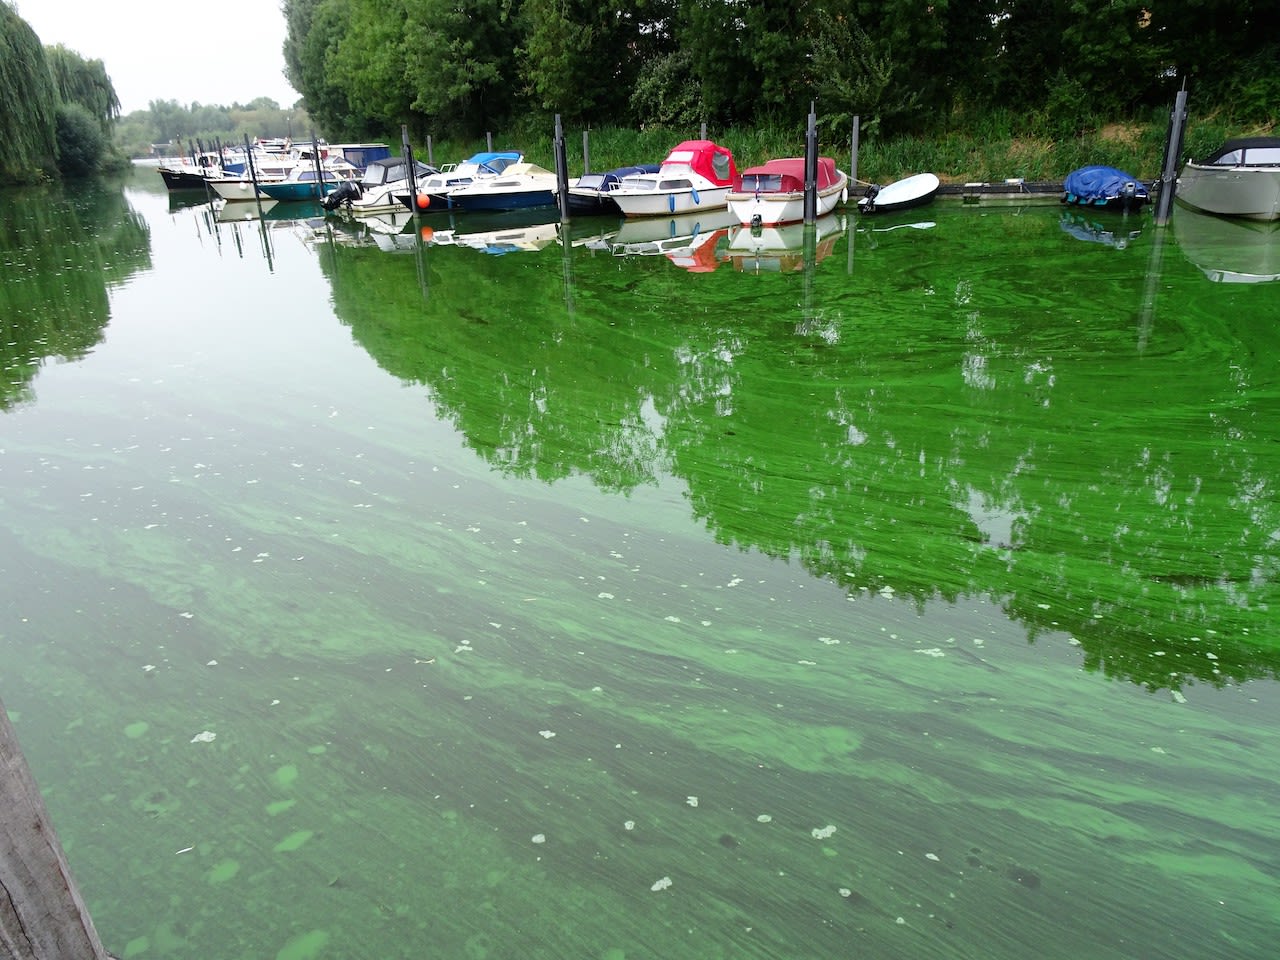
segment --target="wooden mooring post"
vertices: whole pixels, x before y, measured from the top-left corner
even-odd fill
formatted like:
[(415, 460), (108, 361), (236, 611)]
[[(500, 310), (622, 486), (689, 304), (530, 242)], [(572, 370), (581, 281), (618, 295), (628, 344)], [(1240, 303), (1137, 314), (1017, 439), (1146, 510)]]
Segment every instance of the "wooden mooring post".
[(42, 798), (22, 754), (7, 713), (0, 702), (0, 955), (8, 960), (113, 960), (102, 944), (75, 883)]

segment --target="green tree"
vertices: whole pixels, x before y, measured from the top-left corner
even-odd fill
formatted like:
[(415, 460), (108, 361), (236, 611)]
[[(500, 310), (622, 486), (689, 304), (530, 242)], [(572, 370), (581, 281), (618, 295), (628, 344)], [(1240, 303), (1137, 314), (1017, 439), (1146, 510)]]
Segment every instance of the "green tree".
[(62, 102), (56, 108), (56, 137), (58, 148), (58, 168), (65, 176), (82, 177), (98, 171), (102, 164), (108, 142), (98, 119), (83, 105), (73, 102)]
[(406, 10), (406, 63), (414, 96), (412, 107), (422, 115), (423, 121), (450, 130), (473, 135), (502, 126), (517, 114), (518, 67), (517, 52), (521, 45), (517, 30), (520, 0), (403, 0)]
[(645, 62), (640, 52), (661, 38), (652, 36), (654, 4), (639, 0), (622, 0), (613, 4), (592, 3), (587, 0), (522, 0), (520, 33), (524, 39), (520, 54), (521, 80), (538, 108), (549, 113), (561, 113), (568, 121), (585, 122), (604, 117), (624, 122), (630, 119), (630, 98)]
[(56, 154), (55, 121), (57, 94), (44, 49), (30, 25), (18, 15), (8, 2), (0, 2), (0, 92), (5, 102), (0, 114), (0, 138), (6, 146), (0, 153), (0, 174), (5, 180), (23, 182), (53, 171)]
[(79, 54), (60, 44), (46, 49), (46, 56), (59, 99), (65, 103), (80, 105), (97, 121), (104, 135), (110, 135), (112, 122), (120, 115), (120, 102), (101, 59), (86, 60)]
[(286, 75), (292, 86), (302, 94), (308, 112), (326, 133), (347, 130), (353, 119), (353, 110), (346, 90), (334, 80), (330, 68), (343, 37), (352, 27), (352, 8), (349, 0), (285, 0), (283, 8), (287, 27), (283, 50), (286, 66)]

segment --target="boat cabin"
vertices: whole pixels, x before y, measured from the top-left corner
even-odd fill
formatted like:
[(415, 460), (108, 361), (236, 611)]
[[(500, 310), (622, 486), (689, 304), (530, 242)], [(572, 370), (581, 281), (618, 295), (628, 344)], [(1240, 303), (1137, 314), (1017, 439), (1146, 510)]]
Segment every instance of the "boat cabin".
[(1270, 137), (1253, 137), (1228, 140), (1214, 153), (1199, 163), (1207, 165), (1231, 167), (1238, 166), (1280, 166), (1280, 138)]
[[(749, 168), (743, 172), (738, 193), (790, 193), (803, 192), (805, 187), (804, 157), (772, 159), (763, 165)], [(833, 158), (819, 156), (817, 164), (817, 189), (821, 190), (835, 185), (840, 181)]]
[[(387, 184), (407, 180), (409, 176), (409, 165), (406, 159), (391, 157), (371, 162), (367, 166), (361, 179), (361, 186), (366, 189), (378, 187)], [(436, 169), (416, 160), (413, 161), (415, 178), (424, 178), (437, 173)]]

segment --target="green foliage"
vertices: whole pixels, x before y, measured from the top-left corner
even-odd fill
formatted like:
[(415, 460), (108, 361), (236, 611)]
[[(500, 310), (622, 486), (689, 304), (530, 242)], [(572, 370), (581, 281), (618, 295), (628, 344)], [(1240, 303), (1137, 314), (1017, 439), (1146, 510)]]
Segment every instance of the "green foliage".
[(707, 114), (693, 77), (692, 57), (686, 52), (673, 52), (663, 57), (648, 61), (644, 64), (631, 94), (630, 106), (634, 114), (643, 118), (642, 124), (673, 125), (694, 124)]
[(93, 173), (98, 170), (105, 152), (106, 140), (98, 120), (81, 103), (65, 102), (58, 105), (56, 112), (56, 137), (58, 149), (58, 167), (65, 177), (82, 177)]
[[(517, 111), (516, 87), (513, 81), (518, 75), (517, 51), (520, 45), (512, 8), (514, 0), (403, 0), (406, 11), (405, 27), (406, 35), (405, 57), (413, 99), (410, 106), (435, 127), (475, 134), (507, 122)], [(371, 122), (379, 120), (389, 126), (396, 118), (370, 118)]]
[(59, 98), (64, 103), (81, 105), (91, 117), (95, 118), (104, 134), (110, 134), (111, 123), (120, 113), (120, 104), (112, 83), (101, 60), (86, 60), (77, 53), (60, 45), (45, 49), (49, 66)]
[(833, 17), (824, 9), (817, 15), (821, 28), (814, 44), (814, 67), (818, 76), (817, 93), (822, 108), (820, 121), (824, 131), (848, 130), (853, 117), (860, 116), (862, 128), (872, 135), (901, 123), (919, 107), (919, 93), (894, 86), (895, 64), (892, 52), (856, 23)]
[(26, 182), (51, 172), (56, 152), (55, 129), (55, 113), (57, 94), (44, 49), (35, 33), (7, 2), (0, 2), (0, 93), (4, 98), (4, 109), (0, 111), (0, 140), (6, 145), (0, 153), (0, 177), (7, 181)]

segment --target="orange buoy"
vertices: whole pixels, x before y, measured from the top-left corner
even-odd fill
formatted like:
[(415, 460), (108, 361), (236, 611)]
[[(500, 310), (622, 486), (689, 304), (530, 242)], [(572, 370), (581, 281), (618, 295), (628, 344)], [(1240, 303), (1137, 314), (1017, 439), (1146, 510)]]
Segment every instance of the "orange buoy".
[(419, 210), (424, 210), (428, 208), (430, 204), (430, 196), (424, 193), (419, 193), (416, 198), (416, 203)]

